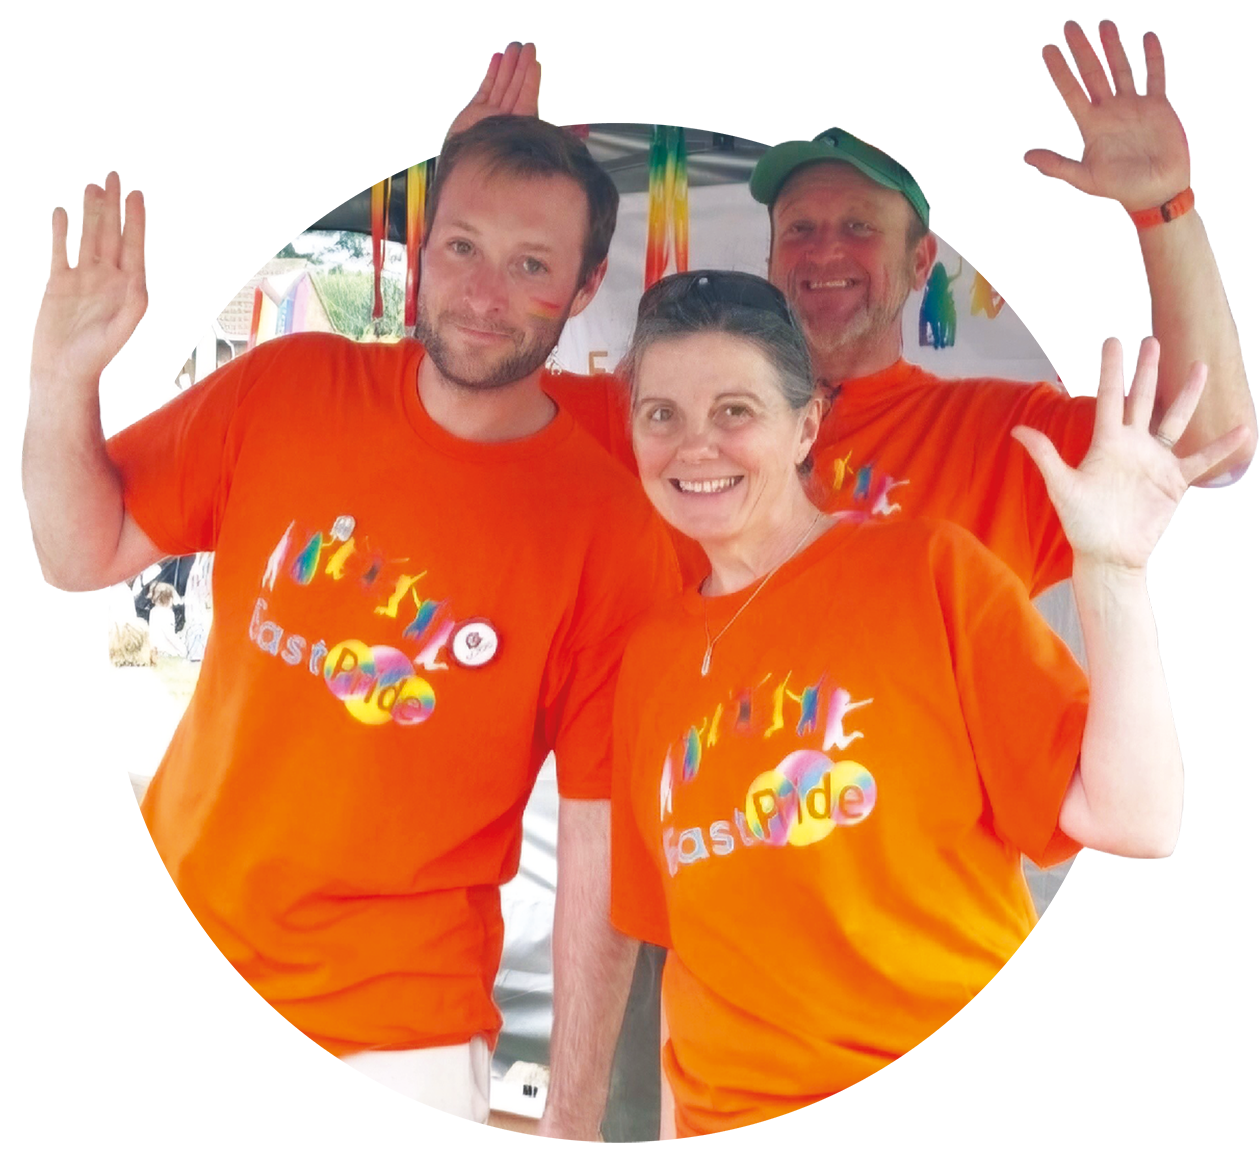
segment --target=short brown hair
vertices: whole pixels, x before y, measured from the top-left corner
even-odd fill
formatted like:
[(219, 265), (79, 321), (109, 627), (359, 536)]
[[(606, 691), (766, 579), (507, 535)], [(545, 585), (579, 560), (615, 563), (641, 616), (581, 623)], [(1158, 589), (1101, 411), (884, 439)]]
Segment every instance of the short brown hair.
[(426, 203), (426, 236), (431, 228), (444, 183), (461, 157), (482, 161), (490, 173), (503, 172), (522, 177), (565, 176), (575, 181), (584, 191), (588, 206), (588, 222), (578, 283), (579, 288), (606, 257), (616, 223), (619, 195), (611, 178), (591, 156), (584, 143), (571, 132), (533, 117), (503, 114), (486, 117), (464, 131), (447, 139), (440, 153)]

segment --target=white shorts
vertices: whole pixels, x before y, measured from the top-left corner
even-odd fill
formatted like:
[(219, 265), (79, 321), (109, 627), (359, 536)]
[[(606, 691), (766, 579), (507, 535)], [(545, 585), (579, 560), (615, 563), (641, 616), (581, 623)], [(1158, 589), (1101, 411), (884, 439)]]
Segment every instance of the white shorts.
[(429, 1106), (475, 1122), (486, 1123), (489, 1115), (490, 1069), (491, 1053), (487, 1040), (481, 1035), (466, 1043), (408, 1050), (370, 1050), (351, 1053), (340, 1058), (361, 1073), (402, 1094)]

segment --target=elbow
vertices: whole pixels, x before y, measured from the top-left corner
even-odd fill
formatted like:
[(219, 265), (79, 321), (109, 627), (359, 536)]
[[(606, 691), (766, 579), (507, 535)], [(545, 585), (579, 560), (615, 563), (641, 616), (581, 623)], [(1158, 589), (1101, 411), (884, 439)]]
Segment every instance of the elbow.
[(1254, 418), (1250, 421), (1239, 425), (1244, 428), (1244, 434), (1241, 444), (1227, 458), (1208, 473), (1194, 480), (1194, 485), (1201, 487), (1224, 487), (1237, 482), (1246, 472), (1253, 460), (1257, 449), (1257, 428)]
[(47, 584), (59, 590), (67, 592), (83, 592), (96, 590), (108, 586), (109, 581), (97, 574), (86, 569), (72, 558), (59, 557), (42, 550), (36, 538), (35, 543), (36, 555), (43, 578)]

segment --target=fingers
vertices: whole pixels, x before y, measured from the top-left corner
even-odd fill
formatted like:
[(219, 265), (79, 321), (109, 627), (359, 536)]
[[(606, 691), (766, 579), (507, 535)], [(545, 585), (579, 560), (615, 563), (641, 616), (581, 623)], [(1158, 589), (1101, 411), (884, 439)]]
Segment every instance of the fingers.
[(1100, 39), (1113, 80), (1116, 94), (1135, 94), (1135, 88), (1133, 76), (1129, 62), (1120, 40), (1119, 32), (1115, 23), (1109, 20), (1103, 20), (1099, 27)]
[(1116, 430), (1123, 424), (1125, 409), (1125, 396), (1123, 370), (1123, 352), (1119, 340), (1113, 337), (1103, 342), (1099, 388), (1097, 398), (1095, 420), (1095, 439), (1100, 433), (1110, 430)]
[(96, 253), (98, 261), (110, 266), (117, 266), (122, 241), (121, 228), (120, 184), (118, 174), (112, 170), (107, 176), (101, 214), (98, 225)]
[(1019, 425), (1012, 428), (1011, 435), (1025, 447), (1043, 477), (1052, 500), (1062, 489), (1071, 470), (1063, 461), (1052, 441), (1042, 432), (1027, 426)]
[(69, 268), (66, 244), (68, 229), (68, 215), (62, 207), (56, 207), (53, 212), (52, 221), (53, 236), (52, 241), (51, 272), (55, 273)]
[(1084, 182), (1086, 173), (1085, 168), (1081, 163), (1047, 149), (1033, 149), (1025, 153), (1024, 160), (1044, 175), (1064, 181), (1076, 188), (1087, 192)]
[(104, 190), (95, 185), (87, 185), (84, 194), (82, 231), (79, 245), (78, 264), (90, 263), (96, 261), (98, 225), (103, 206)]
[(1215, 440), (1199, 451), (1178, 460), (1182, 475), (1187, 483), (1191, 483), (1211, 473), (1212, 469), (1227, 459), (1245, 443), (1250, 435), (1250, 429), (1245, 425), (1240, 425)]
[(139, 273), (143, 278), (144, 266), (145, 211), (142, 193), (138, 190), (130, 192), (126, 200), (125, 222), (122, 233), (120, 251), (120, 268), (127, 273)]
[(1157, 423), (1152, 420), (1153, 435), (1172, 450), (1185, 432), (1204, 390), (1207, 378), (1207, 366), (1201, 362), (1196, 362), (1191, 366), (1186, 382)]
[(1143, 39), (1146, 63), (1147, 79), (1146, 90), (1147, 96), (1165, 96), (1165, 64), (1161, 46), (1155, 32), (1147, 32)]
[(518, 113), (523, 116), (536, 117), (542, 102), (543, 82), (543, 61), (538, 59), (538, 50), (529, 44), (530, 52), (529, 71), (525, 77), (525, 86), (520, 93)]
[(518, 61), (522, 47), (520, 43), (514, 41), (505, 48), (488, 99), (489, 103), (500, 109), (504, 108), (504, 99), (514, 79)]
[(531, 70), (536, 67), (536, 49), (531, 42), (520, 47), (502, 104), (504, 111), (518, 113), (517, 105), (521, 98)]
[(1070, 20), (1065, 26), (1065, 36), (1085, 89), (1093, 103), (1097, 104), (1112, 95), (1111, 87), (1105, 71), (1080, 25)]
[(1126, 400), (1125, 411), (1126, 422), (1143, 431), (1150, 431), (1154, 404), (1160, 351), (1158, 341), (1151, 336), (1141, 342), (1131, 390)]
[(486, 73), (478, 89), (473, 98), (472, 103), (478, 103), (487, 101), (499, 74), (503, 54), (496, 52), (492, 57)]
[(1090, 108), (1089, 98), (1081, 87), (1059, 48), (1054, 45), (1047, 45), (1043, 50), (1042, 56), (1052, 80), (1072, 115), (1078, 123)]

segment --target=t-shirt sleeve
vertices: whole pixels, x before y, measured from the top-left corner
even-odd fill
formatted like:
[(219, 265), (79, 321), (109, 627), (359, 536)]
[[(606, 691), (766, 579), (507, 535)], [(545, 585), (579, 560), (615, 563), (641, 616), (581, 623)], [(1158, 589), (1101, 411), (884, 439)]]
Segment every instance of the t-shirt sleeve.
[(671, 946), (667, 913), (660, 866), (653, 858), (645, 836), (637, 821), (634, 808), (636, 796), (647, 792), (641, 779), (650, 779), (650, 770), (636, 770), (634, 763), (635, 743), (642, 718), (642, 694), (638, 678), (630, 671), (623, 671), (616, 693), (613, 730), (612, 867), (611, 914), (613, 925), (630, 936), (665, 947)]
[(933, 544), (933, 566), (949, 639), (958, 697), (995, 831), (1040, 866), (1051, 865), (1075, 854), (1080, 847), (1057, 827), (1063, 799), (1078, 764), (1088, 701), (1088, 681), (1067, 648), (1033, 608), (1017, 576), (966, 531), (943, 523), (936, 531)]
[[(1071, 575), (1073, 554), (1038, 468), (1022, 446), (1014, 447), (1024, 473), (1024, 488), (1031, 568), (1031, 591), (1034, 595)], [(1042, 382), (1033, 388), (1018, 422), (1042, 431), (1050, 438), (1065, 461), (1075, 468), (1083, 458), (1092, 439), (1096, 399), (1089, 397), (1071, 397), (1059, 386)]]
[(677, 562), (662, 523), (637, 493), (633, 500), (606, 510), (600, 532), (590, 549), (569, 626), (559, 647), (553, 671), (554, 694), (547, 698), (547, 734), (555, 752), (559, 793), (568, 798), (605, 799), (611, 797), (612, 721), (615, 686), (621, 657), (632, 623), (647, 610), (676, 593), (679, 585)]
[(112, 437), (107, 443), (108, 454), (121, 473), (127, 511), (156, 546), (175, 556), (214, 550), (245, 426), (242, 405), (264, 364), (272, 363), (276, 354), (264, 345), (228, 363), (151, 414)]

